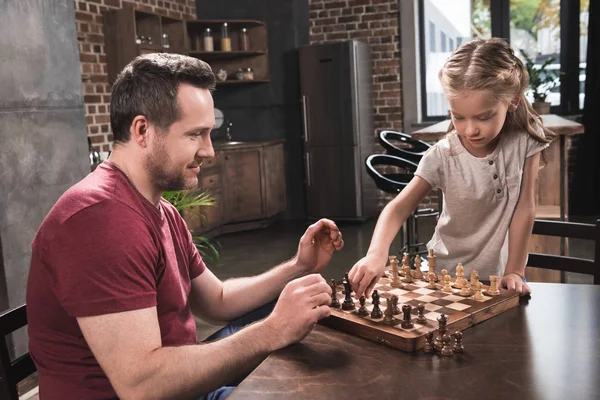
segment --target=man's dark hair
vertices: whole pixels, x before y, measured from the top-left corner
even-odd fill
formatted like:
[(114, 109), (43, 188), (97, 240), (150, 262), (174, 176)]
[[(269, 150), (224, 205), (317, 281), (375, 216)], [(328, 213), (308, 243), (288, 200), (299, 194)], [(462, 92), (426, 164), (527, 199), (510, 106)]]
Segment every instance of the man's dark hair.
[(134, 118), (139, 115), (143, 115), (160, 129), (165, 130), (180, 117), (180, 109), (176, 99), (180, 83), (186, 83), (202, 89), (206, 89), (212, 92), (215, 87), (215, 78), (211, 68), (208, 64), (198, 59), (178, 54), (162, 53), (154, 53), (137, 57), (123, 69), (112, 86), (110, 109), (111, 126), (115, 143), (127, 143), (130, 138), (130, 127)]

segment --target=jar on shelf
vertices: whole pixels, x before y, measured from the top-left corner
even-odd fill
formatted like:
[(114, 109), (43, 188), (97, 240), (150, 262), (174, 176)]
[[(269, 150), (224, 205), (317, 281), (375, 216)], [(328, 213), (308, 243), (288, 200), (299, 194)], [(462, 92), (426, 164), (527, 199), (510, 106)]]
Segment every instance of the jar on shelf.
[(162, 47), (166, 49), (170, 48), (169, 37), (167, 33), (163, 33), (162, 36)]
[(246, 28), (242, 28), (239, 34), (239, 50), (242, 51), (249, 51), (249, 39), (248, 32)]
[(247, 67), (245, 71), (245, 80), (253, 80), (254, 78), (254, 73), (252, 69), (253, 68)]
[(228, 25), (225, 21), (222, 26), (221, 35), (221, 51), (227, 51), (227, 52), (231, 51), (231, 39), (229, 35), (229, 30)]
[(239, 68), (236, 72), (236, 79), (239, 80), (245, 80), (246, 78), (246, 72), (243, 68)]
[(212, 32), (210, 28), (206, 28), (204, 32), (203, 39), (203, 50), (207, 52), (211, 52), (214, 51), (214, 44)]

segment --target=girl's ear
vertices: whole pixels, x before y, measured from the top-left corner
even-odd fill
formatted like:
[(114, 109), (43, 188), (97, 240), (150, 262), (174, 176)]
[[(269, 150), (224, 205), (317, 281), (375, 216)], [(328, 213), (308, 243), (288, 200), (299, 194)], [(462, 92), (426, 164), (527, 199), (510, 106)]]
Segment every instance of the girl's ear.
[(521, 100), (520, 98), (517, 98), (514, 100), (509, 104), (508, 111), (512, 112), (516, 111), (517, 108)]

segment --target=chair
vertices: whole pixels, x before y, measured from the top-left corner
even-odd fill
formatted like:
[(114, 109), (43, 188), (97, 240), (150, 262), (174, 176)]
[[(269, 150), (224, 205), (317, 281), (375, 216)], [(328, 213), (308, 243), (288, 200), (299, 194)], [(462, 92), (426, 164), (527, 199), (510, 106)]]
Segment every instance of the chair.
[[(386, 150), (387, 154), (398, 156), (418, 164), (424, 154), (431, 146), (427, 143), (423, 141), (413, 139), (410, 135), (400, 132), (386, 130), (379, 132), (379, 142), (384, 149)], [(397, 146), (391, 141), (403, 143), (402, 147)]]
[[(368, 174), (370, 175), (379, 189), (387, 193), (394, 194), (398, 194), (412, 179), (417, 168), (417, 164), (411, 161), (397, 156), (386, 154), (376, 154), (368, 156), (365, 162)], [(437, 216), (438, 212), (430, 208), (415, 210), (410, 214), (402, 228), (405, 241), (405, 245), (402, 251), (411, 254), (423, 254), (427, 253), (426, 244), (418, 242), (418, 233), (417, 218)], [(382, 173), (375, 168), (379, 166), (390, 166), (399, 168), (407, 172), (397, 173)], [(425, 250), (419, 250), (422, 246)]]
[(26, 305), (22, 305), (18, 307), (0, 314), (0, 336), (2, 340), (0, 340), (0, 395), (6, 393), (8, 396), (8, 400), (18, 400), (17, 384), (24, 379), (35, 372), (36, 368), (28, 352), (14, 360), (10, 359), (9, 351), (6, 338), (7, 335), (27, 325)]
[(595, 254), (593, 260), (567, 256), (554, 255), (535, 253), (529, 253), (527, 265), (533, 267), (569, 272), (585, 274), (593, 276), (595, 285), (600, 285), (600, 219), (598, 219), (595, 224), (578, 223), (561, 221), (539, 220), (534, 220), (533, 234), (550, 236), (568, 238), (574, 238), (595, 241)]

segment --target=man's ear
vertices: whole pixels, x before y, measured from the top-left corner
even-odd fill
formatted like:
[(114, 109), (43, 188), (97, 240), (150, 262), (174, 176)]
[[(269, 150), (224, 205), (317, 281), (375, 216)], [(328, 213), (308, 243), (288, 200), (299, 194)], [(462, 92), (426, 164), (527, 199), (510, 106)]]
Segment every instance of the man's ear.
[(149, 127), (149, 122), (146, 117), (142, 115), (137, 115), (133, 120), (130, 126), (130, 131), (131, 139), (135, 142), (142, 147), (146, 147), (148, 144)]

